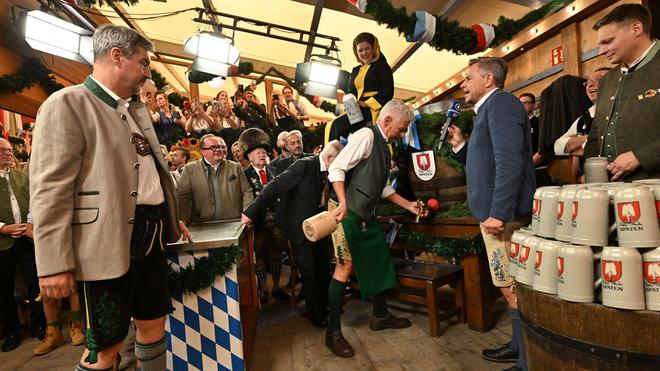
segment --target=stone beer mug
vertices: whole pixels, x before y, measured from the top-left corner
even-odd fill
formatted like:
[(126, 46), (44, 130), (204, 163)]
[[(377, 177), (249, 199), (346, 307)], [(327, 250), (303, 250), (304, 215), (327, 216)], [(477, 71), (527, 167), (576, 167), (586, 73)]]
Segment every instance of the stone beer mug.
[(658, 222), (655, 198), (650, 188), (646, 186), (632, 186), (632, 187), (617, 189), (614, 195), (614, 209), (616, 217), (616, 226), (619, 246), (626, 247), (656, 247), (660, 246), (660, 228)]
[(606, 189), (579, 189), (573, 202), (571, 214), (571, 243), (578, 245), (603, 246), (607, 245), (609, 235), (614, 228), (609, 225), (609, 212), (610, 198)]
[(562, 189), (558, 198), (556, 219), (555, 234), (555, 239), (566, 242), (570, 242), (572, 233), (571, 232), (571, 221), (573, 202), (578, 189), (578, 185), (565, 185)]
[(608, 161), (606, 157), (592, 157), (586, 159), (584, 168), (585, 176), (585, 183), (591, 183), (600, 182), (605, 183), (609, 181), (609, 173), (607, 169)]
[(626, 247), (617, 247), (607, 246), (603, 248), (601, 256), (601, 266), (603, 305), (624, 309), (641, 310), (645, 308), (642, 268), (642, 257), (636, 248)]
[(595, 297), (595, 289), (600, 284), (600, 280), (595, 280), (594, 260), (599, 258), (601, 254), (595, 255), (589, 246), (579, 245), (573, 245), (565, 243), (559, 247), (557, 254), (557, 296), (564, 300), (574, 302), (593, 302)]
[(534, 235), (526, 229), (521, 229), (514, 231), (512, 235), (508, 253), (509, 257), (509, 275), (515, 278), (518, 269), (519, 263), (519, 258), (520, 252), (526, 238)]
[(554, 238), (555, 234), (558, 199), (562, 188), (558, 186), (549, 186), (547, 187), (543, 187), (540, 198), (541, 201), (539, 205), (540, 210), (539, 212), (537, 230), (536, 235), (547, 238)]
[(542, 187), (536, 189), (533, 198), (533, 204), (531, 222), (530, 226), (530, 230), (535, 234), (537, 233), (538, 227), (539, 216), (541, 209), (541, 194), (543, 190)]
[(643, 254), (643, 270), (645, 294), (646, 308), (649, 310), (660, 311), (660, 246)]
[(518, 257), (518, 267), (515, 279), (518, 282), (528, 285), (533, 285), (533, 274), (535, 259), (535, 253), (537, 248), (544, 239), (542, 238), (529, 235), (524, 241), (520, 249)]
[(557, 241), (547, 240), (541, 242), (535, 253), (535, 265), (533, 277), (533, 290), (555, 295), (557, 294), (557, 275), (558, 271), (557, 264), (557, 253), (559, 248), (565, 244)]

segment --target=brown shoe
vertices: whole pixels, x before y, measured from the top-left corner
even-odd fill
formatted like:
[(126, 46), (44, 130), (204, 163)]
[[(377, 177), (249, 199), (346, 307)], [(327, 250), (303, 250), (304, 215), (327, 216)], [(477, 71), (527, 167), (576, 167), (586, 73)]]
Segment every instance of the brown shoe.
[(339, 357), (345, 358), (349, 358), (354, 357), (355, 353), (353, 349), (343, 336), (340, 330), (327, 330), (325, 337), (325, 344), (331, 351), (335, 355)]
[(53, 350), (62, 345), (64, 342), (63, 336), (61, 331), (58, 327), (52, 326), (47, 326), (47, 329), (44, 338), (40, 344), (32, 351), (35, 356), (43, 355), (49, 353)]
[(405, 318), (398, 318), (389, 313), (387, 317), (383, 318), (372, 316), (370, 323), (370, 329), (373, 331), (379, 331), (387, 329), (400, 329), (410, 327), (411, 323), (409, 319)]
[(82, 327), (81, 321), (77, 320), (78, 321), (71, 321), (69, 324), (69, 333), (73, 346), (77, 346), (81, 345), (85, 342), (85, 338)]

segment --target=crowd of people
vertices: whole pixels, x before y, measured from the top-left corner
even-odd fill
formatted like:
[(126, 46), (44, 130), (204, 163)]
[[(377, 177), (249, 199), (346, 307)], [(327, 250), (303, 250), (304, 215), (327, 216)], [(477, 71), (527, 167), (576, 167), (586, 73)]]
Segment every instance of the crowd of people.
[[(44, 102), (37, 117), (28, 175), (18, 169), (10, 142), (0, 138), (0, 299), (4, 337), (2, 351), (13, 351), (22, 341), (13, 284), (19, 266), (31, 302), (30, 333), (43, 339), (33, 354), (46, 354), (63, 343), (57, 299), (70, 298), (69, 333), (73, 345), (86, 344), (77, 370), (108, 369), (118, 366), (118, 353), (132, 321), (136, 328), (135, 353), (144, 371), (165, 369), (165, 316), (170, 312), (165, 245), (181, 238), (192, 240), (187, 228), (194, 223), (240, 218), (242, 223), (254, 226), (257, 285), (262, 304), (273, 298), (288, 300), (289, 296), (281, 287), (282, 256), (292, 253), (302, 279), (301, 297), (312, 325), (325, 329), (325, 345), (338, 357), (354, 357), (355, 351), (342, 334), (341, 316), (347, 282), (354, 271), (359, 281), (361, 296), (374, 302), (370, 330), (400, 329), (412, 325), (408, 319), (394, 316), (388, 309), (385, 294), (397, 281), (383, 232), (375, 217), (375, 206), (383, 198), (418, 216), (426, 213), (416, 202), (404, 199), (389, 184), (390, 144), (403, 136), (414, 117), (407, 104), (393, 97), (393, 75), (374, 35), (362, 32), (352, 43), (358, 65), (353, 70), (347, 90), (355, 93), (365, 119), (355, 126), (343, 115), (327, 126), (326, 144), (319, 153), (305, 153), (301, 128), (309, 117), (302, 102), (295, 100), (291, 86), (275, 92), (270, 110), (260, 103), (251, 87), (241, 88), (232, 96), (221, 90), (206, 107), (196, 100), (175, 108), (164, 93), (140, 91), (149, 76), (151, 42), (132, 29), (104, 24), (93, 35), (95, 61), (93, 72), (83, 84), (57, 91)], [(454, 125), (447, 134), (455, 158), (466, 165), (469, 210), (479, 220), (494, 285), (500, 289), (510, 308), (512, 340), (499, 348), (483, 350), (483, 357), (494, 362), (517, 362), (510, 370), (527, 369), (514, 282), (508, 271), (508, 249), (512, 232), (529, 222), (534, 189), (548, 179), (539, 175), (547, 156), (607, 157), (613, 181), (660, 177), (660, 144), (656, 131), (659, 106), (645, 84), (656, 79), (660, 45), (649, 34), (651, 19), (647, 8), (637, 4), (623, 4), (596, 23), (600, 50), (615, 67), (598, 67), (584, 83), (585, 93), (593, 106), (573, 122), (567, 132), (543, 147), (538, 138), (540, 129), (534, 114), (536, 98), (531, 92), (516, 96), (504, 90), (508, 69), (504, 59), (484, 56), (470, 61), (461, 89), (476, 113), (469, 139)], [(340, 224), (330, 238), (312, 242), (303, 235), (301, 221), (328, 209)], [(189, 149), (171, 146), (192, 133), (199, 133), (200, 159), (193, 160)], [(219, 134), (224, 130), (235, 131), (232, 141)], [(267, 284), (267, 273), (273, 276), (270, 291)], [(142, 92), (142, 101), (131, 98)]]

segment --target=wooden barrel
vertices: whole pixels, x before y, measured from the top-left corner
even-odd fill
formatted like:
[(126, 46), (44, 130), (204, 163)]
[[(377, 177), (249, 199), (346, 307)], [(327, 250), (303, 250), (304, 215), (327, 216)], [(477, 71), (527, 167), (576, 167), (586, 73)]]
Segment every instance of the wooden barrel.
[(436, 198), (440, 203), (442, 208), (445, 209), (457, 204), (464, 202), (466, 199), (466, 183), (465, 174), (457, 170), (445, 162), (440, 156), (436, 155), (435, 158), (436, 172), (433, 178), (427, 181), (421, 180), (415, 173), (414, 168), (411, 163), (409, 174), (411, 188), (416, 197), (421, 199)]
[(619, 310), (594, 303), (576, 303), (565, 301), (555, 296), (535, 291), (529, 286), (517, 282), (516, 287), (519, 307), (521, 314), (529, 370), (545, 370), (656, 370), (660, 369), (660, 312)]

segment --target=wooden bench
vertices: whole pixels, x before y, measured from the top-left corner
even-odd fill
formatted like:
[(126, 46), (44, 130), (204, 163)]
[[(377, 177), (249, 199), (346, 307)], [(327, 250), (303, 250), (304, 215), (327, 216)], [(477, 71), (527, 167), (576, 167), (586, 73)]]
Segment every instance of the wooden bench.
[[(441, 333), (440, 323), (456, 314), (458, 323), (465, 323), (466, 313), (463, 297), (464, 293), (463, 273), (461, 265), (422, 262), (404, 259), (393, 258), (398, 284), (390, 293), (392, 297), (403, 301), (427, 306), (429, 318), (429, 332), (432, 337), (439, 337)], [(453, 305), (446, 309), (440, 307), (439, 289), (446, 285), (452, 285), (455, 291)]]

